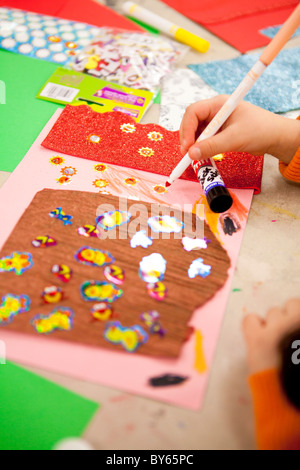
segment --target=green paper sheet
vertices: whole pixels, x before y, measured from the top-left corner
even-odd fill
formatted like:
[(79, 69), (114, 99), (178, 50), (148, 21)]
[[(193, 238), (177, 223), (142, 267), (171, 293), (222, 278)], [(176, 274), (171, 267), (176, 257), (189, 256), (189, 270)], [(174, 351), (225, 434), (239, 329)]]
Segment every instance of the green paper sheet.
[(57, 64), (52, 63), (41, 60), (29, 58), (24, 56), (6, 51), (0, 49), (0, 80), (5, 83), (6, 93), (6, 104), (0, 104), (0, 171), (12, 172), (20, 162), (48, 121), (55, 111), (61, 106), (57, 104), (36, 99), (36, 95), (42, 86), (48, 79), (51, 74), (56, 70)]
[(12, 363), (0, 364), (0, 450), (51, 450), (61, 439), (81, 436), (97, 409), (99, 405), (59, 386)]

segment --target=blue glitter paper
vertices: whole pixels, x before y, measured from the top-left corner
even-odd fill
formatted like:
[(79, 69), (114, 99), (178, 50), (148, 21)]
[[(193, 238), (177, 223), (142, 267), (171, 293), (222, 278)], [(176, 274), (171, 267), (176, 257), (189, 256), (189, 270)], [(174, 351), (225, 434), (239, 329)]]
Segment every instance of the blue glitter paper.
[[(244, 100), (273, 112), (278, 113), (285, 112), (300, 108), (300, 79), (299, 75), (300, 57), (300, 47), (288, 49), (281, 52), (266, 70), (246, 96)], [(259, 58), (259, 54), (250, 54), (241, 56), (235, 59), (209, 62), (201, 64), (191, 64), (187, 66), (200, 76), (207, 83), (220, 94), (232, 94), (233, 92)]]
[[(275, 26), (271, 26), (266, 28), (259, 31), (261, 34), (270, 38), (273, 38), (281, 28), (283, 26), (281, 25), (277, 25)], [(293, 35), (292, 38), (294, 38), (300, 36), (300, 26)]]

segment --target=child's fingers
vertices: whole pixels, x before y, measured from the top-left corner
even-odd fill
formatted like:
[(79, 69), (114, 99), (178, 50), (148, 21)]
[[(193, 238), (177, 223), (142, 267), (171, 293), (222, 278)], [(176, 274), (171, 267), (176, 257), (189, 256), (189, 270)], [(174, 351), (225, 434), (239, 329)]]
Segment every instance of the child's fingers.
[(290, 299), (285, 303), (284, 308), (284, 312), (290, 315), (295, 315), (295, 316), (299, 315), (299, 325), (300, 323), (300, 299), (298, 298), (292, 298), (294, 299)]
[(187, 108), (182, 120), (179, 132), (180, 136), (181, 148), (182, 153), (186, 153), (192, 144), (193, 145), (195, 143), (197, 130), (198, 130), (199, 124), (205, 121), (210, 122), (215, 115), (220, 109), (226, 101), (227, 97), (226, 95), (220, 95), (212, 99), (200, 101), (195, 103), (191, 105)]
[(202, 141), (198, 142), (189, 149), (189, 155), (192, 160), (204, 160), (212, 157), (218, 154), (222, 153), (236, 150), (235, 146), (233, 142), (232, 134), (232, 130), (228, 127), (214, 136), (206, 139)]
[(274, 307), (268, 311), (266, 317), (266, 321), (268, 324), (273, 323), (275, 323), (282, 320), (284, 313), (284, 312), (281, 308), (277, 307)]
[(261, 317), (256, 314), (249, 314), (244, 317), (242, 324), (242, 328), (245, 340), (247, 344), (251, 343), (252, 339), (258, 338), (257, 337), (259, 332), (264, 326), (264, 321)]

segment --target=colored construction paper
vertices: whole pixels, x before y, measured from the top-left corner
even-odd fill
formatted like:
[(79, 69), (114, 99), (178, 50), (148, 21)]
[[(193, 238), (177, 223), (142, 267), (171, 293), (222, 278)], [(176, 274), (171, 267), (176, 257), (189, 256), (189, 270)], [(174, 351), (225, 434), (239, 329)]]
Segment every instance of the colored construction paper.
[[(229, 272), (229, 278), (224, 287), (203, 307), (195, 311), (189, 325), (196, 330), (200, 331), (203, 338), (201, 356), (205, 359), (206, 371), (199, 373), (199, 367), (195, 368), (196, 354), (199, 358), (199, 344), (194, 333), (189, 337), (179, 358), (175, 360), (165, 360), (102, 350), (57, 340), (47, 341), (42, 337), (33, 338), (32, 336), (11, 332), (1, 329), (1, 339), (6, 342), (8, 359), (85, 380), (91, 381), (193, 410), (199, 409), (203, 402), (228, 298), (232, 289), (232, 281), (253, 195), (253, 190), (231, 190), (235, 204), (225, 216), (234, 223), (235, 229), (231, 235), (225, 233), (224, 217), (218, 214), (211, 213), (198, 183), (182, 180), (177, 181), (166, 194), (158, 194), (153, 189), (154, 185), (162, 184), (165, 180), (163, 176), (113, 165), (104, 166), (91, 161), (57, 153), (41, 147), (41, 143), (52, 128), (60, 113), (59, 109), (49, 122), (18, 167), (0, 190), (0, 200), (9, 200), (10, 204), (0, 204), (0, 218), (2, 222), (0, 234), (0, 246), (2, 247), (36, 192), (45, 188), (87, 191), (97, 193), (104, 191), (117, 196), (129, 197), (129, 204), (140, 199), (150, 202), (161, 203), (191, 211), (193, 208), (203, 214), (215, 236), (220, 240), (230, 256), (232, 266)], [(189, 377), (183, 384), (166, 387), (151, 387), (148, 379), (166, 374)], [(74, 167), (77, 171), (67, 185), (59, 182), (64, 167)], [(94, 182), (105, 178), (109, 184), (102, 189)], [(22, 187), (22, 197), (17, 189)]]
[[(118, 112), (98, 113), (87, 106), (76, 107), (67, 105), (50, 133), (42, 144), (46, 148), (82, 158), (125, 166), (155, 173), (162, 175), (169, 176), (173, 169), (182, 158), (180, 148), (179, 133), (168, 131), (155, 124), (139, 124), (128, 116)], [(263, 156), (254, 156), (246, 153), (228, 152), (218, 157), (216, 165), (221, 165), (220, 171), (225, 183), (230, 188), (255, 189), (256, 194), (260, 192), (263, 163)], [(197, 181), (194, 171), (191, 166), (183, 173), (182, 178)]]
[(93, 0), (54, 0), (50, 1), (30, 0), (0, 0), (0, 6), (16, 8), (43, 14), (55, 16), (69, 20), (83, 22), (98, 26), (107, 26), (125, 29), (135, 31), (141, 31), (142, 29), (136, 23), (132, 22), (109, 8)]
[[(300, 47), (282, 50), (245, 97), (245, 100), (273, 112), (280, 113), (300, 108), (299, 77)], [(200, 76), (209, 85), (220, 94), (231, 94), (236, 88), (259, 58), (259, 54), (248, 54), (230, 60), (214, 61), (201, 64), (192, 64), (187, 66)]]
[(1, 383), (0, 392), (0, 420), (2, 424), (0, 428), (0, 450), (51, 450), (60, 440), (71, 437), (80, 437), (95, 413), (99, 405), (51, 382), (12, 363), (0, 364), (0, 379)]
[(252, 0), (250, 4), (248, 0), (219, 0), (217, 1), (205, 0), (200, 1), (196, 0), (162, 0), (168, 5), (207, 29), (243, 53), (266, 45), (270, 42), (270, 38), (262, 35), (260, 30), (269, 26), (281, 24), (288, 18), (298, 4), (298, 0)]
[(36, 99), (35, 96), (43, 84), (56, 69), (57, 65), (48, 62), (37, 60), (9, 52), (0, 50), (0, 61), (1, 65), (0, 74), (0, 80), (5, 83), (6, 93), (6, 105), (0, 105), (0, 138), (1, 142), (0, 153), (0, 171), (12, 172), (19, 163), (34, 141), (36, 137), (53, 114), (60, 106), (56, 104)]

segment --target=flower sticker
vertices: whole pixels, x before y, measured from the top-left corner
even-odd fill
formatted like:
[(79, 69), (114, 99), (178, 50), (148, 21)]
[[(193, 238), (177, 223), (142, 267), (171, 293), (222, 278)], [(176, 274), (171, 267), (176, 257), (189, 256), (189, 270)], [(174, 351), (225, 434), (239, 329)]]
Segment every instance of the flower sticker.
[(33, 267), (33, 262), (31, 253), (21, 252), (13, 252), (12, 254), (6, 257), (0, 259), (0, 272), (13, 272), (17, 275), (22, 275), (26, 271)]
[(87, 137), (87, 139), (88, 141), (94, 144), (96, 144), (100, 143), (101, 139), (101, 137), (97, 135), (93, 134), (92, 134)]
[(77, 171), (74, 167), (65, 167), (61, 169), (61, 171), (62, 175), (67, 176), (72, 176), (76, 175)]
[(87, 281), (82, 284), (80, 291), (83, 300), (88, 301), (105, 302), (112, 303), (123, 295), (123, 291), (119, 288), (113, 284), (105, 281)]
[(112, 256), (109, 252), (94, 248), (89, 247), (85, 246), (79, 249), (75, 255), (75, 259), (80, 263), (90, 266), (99, 267), (104, 267), (114, 262), (114, 258)]
[(120, 126), (121, 131), (125, 133), (134, 133), (136, 130), (136, 128), (134, 124), (126, 123)]
[(163, 139), (163, 135), (160, 133), (155, 131), (151, 131), (153, 132), (148, 133), (148, 138), (152, 141), (156, 141), (154, 142), (161, 141)]
[(30, 307), (30, 298), (26, 295), (21, 295), (19, 296), (11, 294), (6, 294), (2, 299), (2, 303), (0, 306), (0, 326), (4, 326), (12, 322), (15, 316), (22, 313), (28, 312)]
[(138, 182), (138, 180), (133, 177), (129, 177), (125, 179), (124, 182), (126, 185), (130, 185), (133, 186), (137, 184)]
[(96, 164), (94, 167), (94, 170), (98, 172), (103, 172), (107, 170), (108, 166), (102, 163), (98, 163), (100, 164)]
[(65, 160), (61, 157), (59, 156), (55, 156), (50, 159), (50, 163), (56, 166), (62, 165), (63, 164)]
[(106, 187), (110, 184), (109, 183), (107, 180), (103, 179), (96, 179), (93, 183), (93, 185), (97, 188), (101, 189)]
[(141, 156), (146, 157), (150, 157), (154, 155), (154, 150), (150, 148), (146, 147), (143, 147), (139, 149), (138, 152)]
[(73, 322), (74, 314), (73, 310), (67, 307), (58, 307), (53, 310), (49, 315), (37, 315), (31, 320), (31, 324), (34, 328), (37, 333), (42, 334), (50, 334), (56, 330), (65, 331), (70, 331), (73, 326)]

